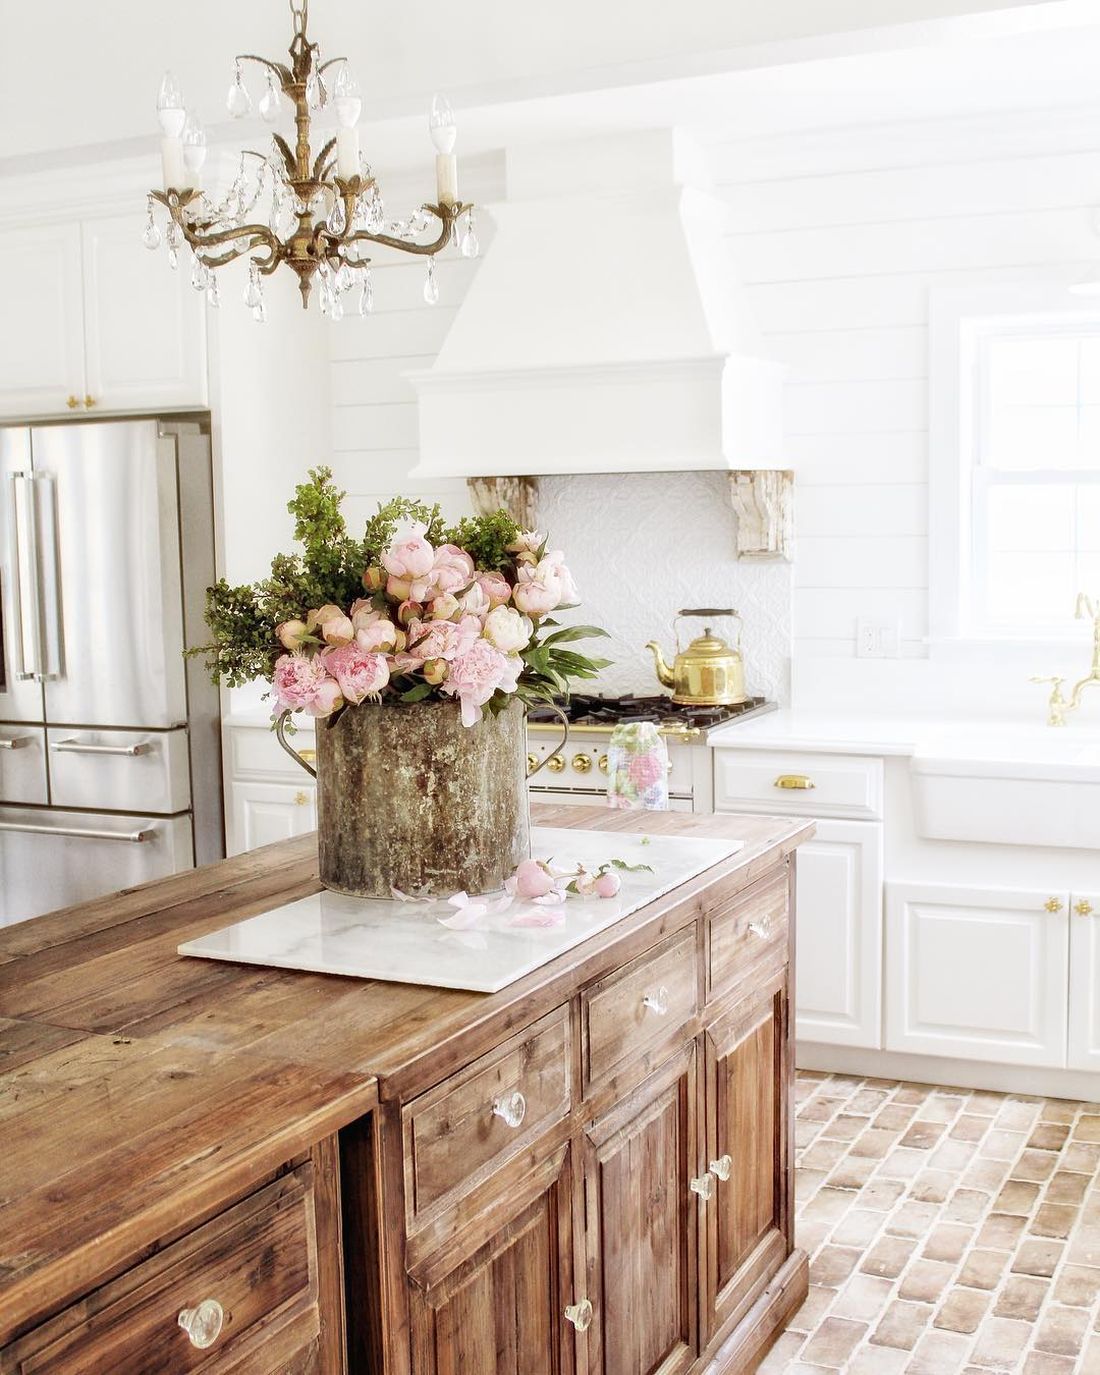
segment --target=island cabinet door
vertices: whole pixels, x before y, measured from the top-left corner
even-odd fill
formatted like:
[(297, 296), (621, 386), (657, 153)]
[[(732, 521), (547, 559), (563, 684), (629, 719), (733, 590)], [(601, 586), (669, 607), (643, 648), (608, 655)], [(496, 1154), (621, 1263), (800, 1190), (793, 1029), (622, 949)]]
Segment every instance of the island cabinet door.
[(586, 1323), (587, 1370), (594, 1375), (673, 1375), (691, 1368), (697, 1353), (697, 1218), (700, 1199), (690, 1186), (699, 1173), (696, 1121), (697, 1080), (694, 1042), (649, 1077), (632, 1095), (595, 1122), (586, 1132), (585, 1195), (588, 1309), (579, 1315), (582, 1327)]
[[(575, 1375), (574, 1332), (565, 1317), (565, 1309), (573, 1303), (575, 1186), (570, 1149), (565, 1147), (532, 1176), (527, 1186), (510, 1192), (490, 1236), (471, 1249), (459, 1237), (410, 1276), (411, 1375)], [(484, 1219), (479, 1220), (479, 1234), (484, 1237)]]
[(704, 1220), (702, 1300), (704, 1340), (752, 1304), (766, 1280), (778, 1269), (790, 1252), (789, 1071), (785, 1032), (789, 1009), (785, 975), (780, 974), (730, 1010), (705, 1033), (705, 1162), (710, 1183), (702, 1214)]

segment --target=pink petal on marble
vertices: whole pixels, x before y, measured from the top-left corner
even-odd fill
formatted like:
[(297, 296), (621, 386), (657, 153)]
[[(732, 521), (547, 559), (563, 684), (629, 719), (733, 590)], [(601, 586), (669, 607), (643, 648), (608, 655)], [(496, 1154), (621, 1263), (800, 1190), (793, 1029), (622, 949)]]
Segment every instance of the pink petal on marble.
[(516, 927), (531, 927), (546, 928), (558, 926), (565, 923), (566, 913), (562, 907), (552, 908), (545, 906), (535, 908), (522, 911), (510, 919), (509, 925)]

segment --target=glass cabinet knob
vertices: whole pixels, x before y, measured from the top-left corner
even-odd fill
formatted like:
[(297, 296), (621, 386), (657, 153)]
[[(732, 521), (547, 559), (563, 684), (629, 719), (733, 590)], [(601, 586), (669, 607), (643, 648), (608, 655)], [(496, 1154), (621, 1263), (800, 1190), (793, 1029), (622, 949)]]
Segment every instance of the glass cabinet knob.
[(515, 1091), (509, 1095), (496, 1098), (492, 1105), (492, 1113), (502, 1119), (509, 1128), (516, 1129), (522, 1124), (526, 1111), (526, 1101), (524, 1096), (520, 1091)]
[(593, 1304), (586, 1298), (575, 1304), (567, 1305), (564, 1311), (564, 1316), (575, 1328), (579, 1332), (585, 1332), (591, 1324), (593, 1316)]
[(732, 1157), (727, 1153), (715, 1160), (711, 1160), (709, 1168), (711, 1173), (719, 1180), (723, 1182), (727, 1181), (730, 1176), (732, 1168)]
[(700, 1176), (691, 1179), (689, 1188), (705, 1201), (709, 1200), (712, 1196), (714, 1191), (714, 1177), (708, 1172)]
[(224, 1320), (224, 1312), (222, 1306), (215, 1299), (204, 1299), (195, 1307), (182, 1309), (178, 1316), (178, 1324), (187, 1334), (189, 1340), (194, 1347), (202, 1349), (212, 1346), (221, 1333)]
[(766, 920), (761, 922), (754, 921), (749, 923), (747, 928), (750, 934), (762, 939), (768, 936), (770, 928), (769, 924)]
[(658, 1016), (665, 1016), (669, 1009), (669, 989), (665, 986), (661, 986), (654, 992), (644, 994), (642, 1001), (644, 1007)]

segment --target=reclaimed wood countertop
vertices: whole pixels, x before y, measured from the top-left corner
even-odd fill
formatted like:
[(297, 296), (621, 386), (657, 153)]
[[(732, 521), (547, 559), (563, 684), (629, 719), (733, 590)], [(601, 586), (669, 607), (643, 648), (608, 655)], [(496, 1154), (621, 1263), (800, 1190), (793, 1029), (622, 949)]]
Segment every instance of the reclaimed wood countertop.
[(654, 909), (681, 908), (722, 872), (747, 884), (809, 836), (813, 824), (792, 818), (690, 815), (535, 805), (532, 818), (538, 825), (741, 839), (739, 853), (494, 995), (188, 959), (175, 953), (178, 943), (319, 890), (313, 834), (0, 930), (0, 1345), (15, 1331), (191, 1227), (232, 1191), (244, 1192), (310, 1145), (369, 1112), (380, 1099), (417, 1092), (446, 1074), (459, 1036), (465, 1053), (492, 1046), (561, 985), (563, 996), (599, 971), (608, 949), (637, 933), (639, 949), (661, 936)]

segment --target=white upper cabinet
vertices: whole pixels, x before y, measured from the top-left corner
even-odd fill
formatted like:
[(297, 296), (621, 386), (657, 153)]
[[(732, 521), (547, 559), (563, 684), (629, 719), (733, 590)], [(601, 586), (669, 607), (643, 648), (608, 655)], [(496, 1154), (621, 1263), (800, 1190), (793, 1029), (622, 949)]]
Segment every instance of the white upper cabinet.
[(187, 270), (170, 271), (163, 253), (152, 254), (141, 243), (141, 214), (129, 214), (75, 223), (41, 225), (0, 230), (0, 257), (19, 268), (0, 278), (0, 418), (184, 408), (207, 404), (204, 297), (191, 289)]
[(1100, 1070), (1100, 892), (1075, 892), (1070, 899), (1070, 967), (1068, 1064), (1071, 1069)]
[(0, 276), (0, 416), (25, 416), (74, 410), (84, 397), (83, 295), (81, 261), (81, 233), (79, 225), (69, 223), (0, 231), (0, 258), (7, 268)]
[(206, 404), (206, 391), (204, 295), (192, 289), (183, 259), (177, 271), (169, 269), (164, 251), (152, 253), (141, 244), (141, 219), (126, 215), (83, 222), (82, 229), (86, 389), (97, 409), (124, 410), (183, 407)]

